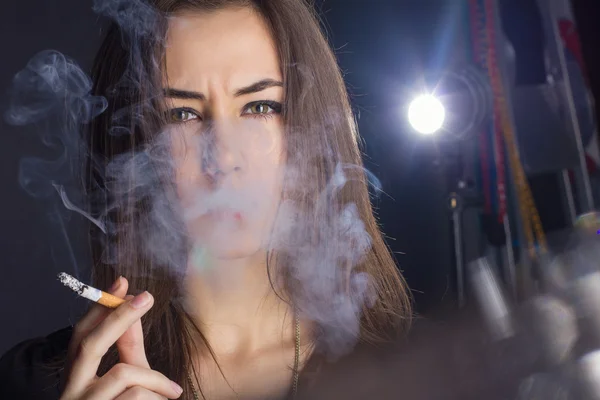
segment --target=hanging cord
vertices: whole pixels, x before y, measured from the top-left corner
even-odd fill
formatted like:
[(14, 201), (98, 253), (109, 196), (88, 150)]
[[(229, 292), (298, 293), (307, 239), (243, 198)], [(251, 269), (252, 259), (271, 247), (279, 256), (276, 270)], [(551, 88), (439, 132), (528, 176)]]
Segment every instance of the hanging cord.
[[(538, 211), (535, 205), (529, 184), (525, 175), (519, 156), (515, 135), (510, 116), (501, 74), (498, 65), (496, 43), (495, 11), (494, 0), (484, 0), (485, 20), (485, 29), (488, 47), (487, 58), (487, 66), (494, 99), (494, 117), (497, 121), (502, 133), (510, 165), (510, 171), (516, 186), (518, 204), (530, 256), (534, 259), (538, 256), (547, 252), (547, 242), (542, 226)], [(534, 245), (537, 240), (538, 248)]]
[[(480, 0), (469, 0), (469, 16), (471, 32), (470, 36), (472, 40), (472, 58), (475, 64), (483, 70), (487, 70), (487, 65), (485, 59), (487, 55), (487, 36), (485, 33), (485, 22), (482, 8), (479, 4)], [(488, 127), (484, 127), (479, 134), (479, 149), (481, 168), (482, 189), (484, 196), (484, 210), (486, 214), (491, 214), (492, 210), (492, 200), (491, 177), (489, 154), (489, 150)]]

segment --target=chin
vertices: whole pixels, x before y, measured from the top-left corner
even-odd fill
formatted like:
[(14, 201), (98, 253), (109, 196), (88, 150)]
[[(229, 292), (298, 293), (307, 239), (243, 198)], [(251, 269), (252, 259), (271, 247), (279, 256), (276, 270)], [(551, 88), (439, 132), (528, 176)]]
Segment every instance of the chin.
[(224, 248), (217, 248), (211, 251), (212, 255), (217, 259), (224, 260), (234, 260), (250, 258), (255, 257), (262, 253), (262, 249), (258, 248), (251, 248), (229, 247)]
[(256, 256), (263, 251), (262, 243), (258, 237), (248, 232), (241, 231), (227, 232), (223, 232), (213, 231), (208, 237), (200, 238), (200, 242), (204, 243), (211, 256), (217, 259), (230, 260), (248, 258)]

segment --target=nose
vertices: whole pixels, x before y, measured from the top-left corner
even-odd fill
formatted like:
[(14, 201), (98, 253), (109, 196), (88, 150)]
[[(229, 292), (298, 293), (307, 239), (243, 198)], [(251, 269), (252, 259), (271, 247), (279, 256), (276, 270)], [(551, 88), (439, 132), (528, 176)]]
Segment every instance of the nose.
[(241, 143), (236, 143), (234, 136), (234, 127), (227, 121), (214, 119), (207, 122), (206, 128), (201, 137), (201, 164), (203, 173), (212, 183), (219, 183), (227, 177), (242, 170)]

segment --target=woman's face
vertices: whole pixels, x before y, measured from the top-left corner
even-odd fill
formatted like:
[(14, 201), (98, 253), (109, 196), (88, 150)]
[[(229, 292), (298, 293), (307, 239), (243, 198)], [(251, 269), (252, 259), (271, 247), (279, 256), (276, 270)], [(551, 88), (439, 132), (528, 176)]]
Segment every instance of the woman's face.
[(266, 25), (260, 17), (249, 9), (227, 9), (209, 13), (188, 12), (171, 19), (167, 39), (165, 91), (171, 124), (167, 130), (168, 139), (175, 165), (177, 191), (184, 210), (184, 216), (189, 234), (196, 245), (209, 250), (213, 256), (226, 259), (247, 257), (256, 254), (268, 238), (281, 194), (281, 178), (284, 160), (283, 149), (283, 124), (281, 113), (283, 98), (282, 78), (276, 46)]

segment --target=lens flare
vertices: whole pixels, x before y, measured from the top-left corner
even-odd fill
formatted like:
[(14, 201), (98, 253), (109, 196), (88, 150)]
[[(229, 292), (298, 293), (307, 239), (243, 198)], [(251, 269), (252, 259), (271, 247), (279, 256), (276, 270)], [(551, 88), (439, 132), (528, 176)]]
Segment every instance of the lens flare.
[(445, 109), (441, 102), (438, 99), (431, 95), (421, 95), (414, 99), (409, 106), (408, 114), (408, 118), (411, 125), (416, 131), (422, 134), (432, 134), (438, 131), (442, 126), (444, 122), (446, 114)]

